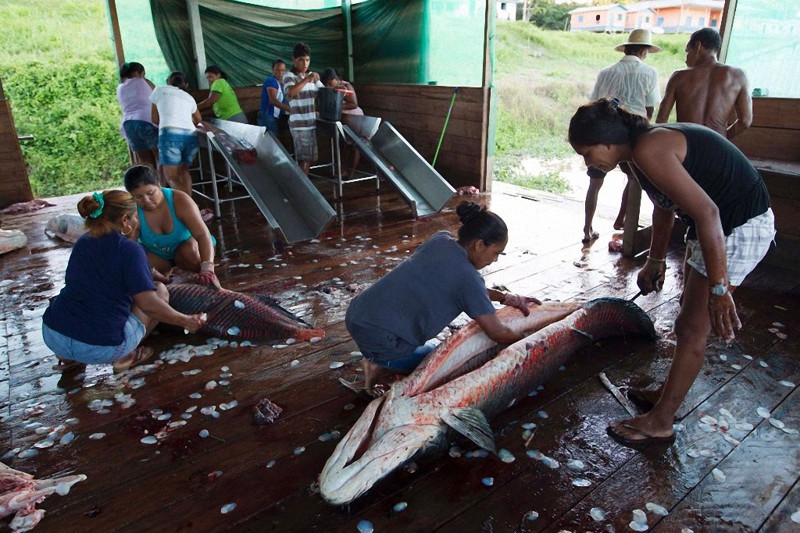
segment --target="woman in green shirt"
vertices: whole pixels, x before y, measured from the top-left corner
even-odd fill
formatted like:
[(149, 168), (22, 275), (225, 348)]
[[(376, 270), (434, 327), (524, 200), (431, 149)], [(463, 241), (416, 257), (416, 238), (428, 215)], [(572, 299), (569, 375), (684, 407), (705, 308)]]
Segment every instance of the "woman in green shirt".
[(240, 106), (237, 98), (232, 88), (228, 82), (226, 74), (218, 67), (214, 66), (209, 66), (205, 71), (206, 78), (210, 87), (209, 97), (198, 104), (198, 108), (201, 112), (211, 107), (215, 116), (220, 119), (247, 124), (247, 119)]

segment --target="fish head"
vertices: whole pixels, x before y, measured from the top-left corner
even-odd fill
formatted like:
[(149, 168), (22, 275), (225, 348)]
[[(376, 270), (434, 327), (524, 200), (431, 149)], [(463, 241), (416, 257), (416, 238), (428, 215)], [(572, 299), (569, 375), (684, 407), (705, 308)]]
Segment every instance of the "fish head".
[(328, 502), (335, 505), (347, 504), (362, 495), (381, 479), (391, 473), (417, 454), (439, 447), (444, 443), (445, 428), (438, 417), (422, 417), (402, 409), (393, 409), (391, 392), (372, 401), (357, 422), (339, 443), (320, 474), (319, 483), (321, 495)]

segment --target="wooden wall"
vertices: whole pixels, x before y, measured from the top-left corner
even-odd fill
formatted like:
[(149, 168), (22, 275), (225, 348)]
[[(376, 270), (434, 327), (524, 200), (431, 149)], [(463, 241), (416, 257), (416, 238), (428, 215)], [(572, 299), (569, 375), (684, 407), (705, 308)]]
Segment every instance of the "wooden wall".
[(759, 170), (767, 185), (776, 219), (777, 236), (776, 241), (777, 246), (772, 249), (767, 257), (766, 262), (800, 272), (800, 99), (756, 98), (752, 101), (754, 118), (752, 126), (734, 139), (734, 143), (747, 155)]
[(17, 132), (14, 123), (10, 103), (5, 97), (2, 87), (2, 81), (0, 81), (0, 209), (14, 203), (32, 200), (33, 196), (24, 161), (17, 136)]
[(800, 162), (800, 100), (781, 98), (753, 98), (753, 123), (750, 127), (734, 139), (734, 143), (750, 158)]
[[(382, 85), (359, 85), (356, 87), (359, 104), (367, 115), (380, 117), (393, 125), (429, 163), (433, 159), (453, 94), (454, 88), (442, 86)], [(488, 91), (480, 88), (460, 88), (457, 95), (435, 167), (450, 184), (456, 187), (471, 185), (486, 190), (489, 185), (486, 157), (486, 143), (488, 128)]]
[[(358, 84), (356, 88), (359, 104), (367, 115), (379, 117), (391, 123), (428, 162), (432, 162), (453, 94), (454, 87), (403, 85), (376, 85)], [(485, 191), (488, 187), (486, 155), (486, 138), (488, 110), (488, 92), (480, 88), (460, 88), (458, 92), (435, 168), (454, 187), (473, 185)], [(261, 87), (235, 88), (241, 106), (251, 124), (256, 124), (261, 95)], [(192, 93), (198, 100), (206, 96), (207, 92), (196, 91)]]

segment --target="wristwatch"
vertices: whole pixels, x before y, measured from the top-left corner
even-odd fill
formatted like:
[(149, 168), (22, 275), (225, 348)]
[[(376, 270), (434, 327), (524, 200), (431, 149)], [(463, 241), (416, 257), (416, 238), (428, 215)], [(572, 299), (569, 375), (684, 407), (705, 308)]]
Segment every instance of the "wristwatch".
[(711, 295), (712, 294), (716, 296), (723, 296), (728, 293), (728, 287), (722, 284), (717, 284), (710, 288)]

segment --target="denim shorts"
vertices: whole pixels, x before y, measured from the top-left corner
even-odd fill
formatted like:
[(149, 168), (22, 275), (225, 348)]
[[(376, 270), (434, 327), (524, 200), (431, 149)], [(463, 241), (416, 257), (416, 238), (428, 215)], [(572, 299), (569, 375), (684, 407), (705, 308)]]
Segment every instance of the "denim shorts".
[(186, 130), (174, 128), (164, 128), (160, 130), (158, 139), (159, 157), (162, 166), (176, 166), (182, 164), (188, 167), (193, 161), (198, 151), (198, 142), (196, 134), (193, 130)]
[(154, 149), (158, 147), (159, 135), (158, 128), (149, 122), (138, 120), (126, 120), (123, 124), (123, 128), (125, 132), (127, 141), (130, 147), (133, 152), (143, 152)]
[(267, 113), (261, 113), (259, 110), (258, 119), (258, 125), (266, 128), (266, 131), (273, 133), (274, 135), (278, 135), (279, 129), (279, 119)]
[(42, 332), (44, 342), (59, 358), (76, 361), (86, 364), (110, 364), (132, 352), (140, 343), (145, 335), (145, 328), (143, 324), (134, 314), (130, 314), (124, 328), (124, 341), (118, 346), (104, 346), (87, 344), (69, 337), (53, 330), (43, 323)]
[(439, 343), (432, 339), (424, 344), (415, 348), (411, 354), (403, 357), (391, 358), (384, 358), (379, 356), (375, 357), (365, 353), (363, 354), (366, 359), (383, 367), (389, 370), (403, 374), (410, 374), (422, 361), (428, 355), (432, 352)]

